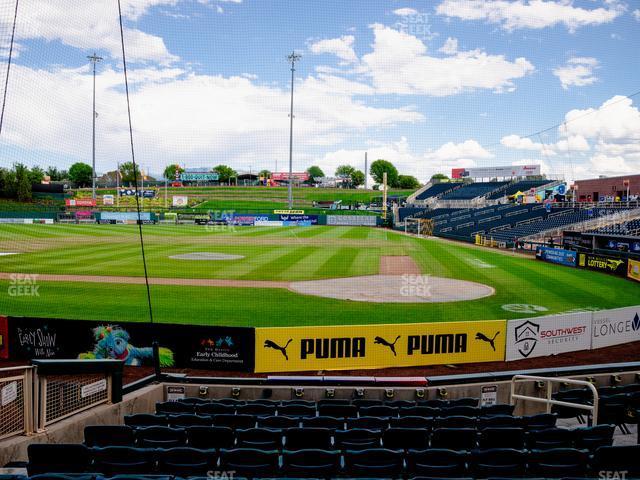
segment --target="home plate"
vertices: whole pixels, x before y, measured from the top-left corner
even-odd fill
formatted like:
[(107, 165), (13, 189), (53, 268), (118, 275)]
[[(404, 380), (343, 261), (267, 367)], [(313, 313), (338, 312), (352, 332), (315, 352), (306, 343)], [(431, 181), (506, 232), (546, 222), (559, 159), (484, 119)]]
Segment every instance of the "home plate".
[(225, 254), (221, 253), (205, 252), (194, 252), (196, 253), (179, 254), (168, 257), (172, 259), (183, 260), (189, 260), (212, 261), (237, 260), (245, 258), (245, 257), (241, 255)]
[(354, 277), (309, 281), (292, 282), (289, 288), (293, 291), (302, 294), (336, 299), (377, 303), (440, 303), (473, 300), (490, 296), (496, 293), (492, 287), (473, 282), (422, 275), (374, 275), (369, 276)]

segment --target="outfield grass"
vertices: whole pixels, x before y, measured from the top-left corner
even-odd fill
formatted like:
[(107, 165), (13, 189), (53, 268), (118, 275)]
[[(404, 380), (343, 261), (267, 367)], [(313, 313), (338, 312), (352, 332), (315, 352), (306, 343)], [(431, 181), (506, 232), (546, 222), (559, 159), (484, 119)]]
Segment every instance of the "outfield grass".
[[(640, 291), (638, 285), (623, 279), (594, 272), (572, 269), (474, 247), (433, 240), (421, 240), (385, 230), (362, 227), (239, 227), (234, 230), (217, 230), (203, 227), (154, 225), (143, 227), (150, 277), (258, 280), (300, 280), (377, 274), (380, 255), (410, 255), (425, 274), (476, 281), (496, 288), (495, 296), (467, 302), (434, 304), (370, 304), (306, 296), (275, 288), (251, 288), (164, 286), (152, 285), (151, 292), (155, 319), (160, 322), (181, 323), (268, 326), (423, 322), (523, 318), (531, 315), (502, 310), (504, 304), (534, 304), (548, 308), (547, 314), (590, 308), (612, 308), (637, 304)], [(0, 252), (25, 252), (18, 255), (0, 256), (0, 272), (125, 276), (139, 276), (143, 274), (136, 227), (100, 225), (0, 225)], [(0, 281), (0, 314), (122, 321), (146, 321), (148, 317), (144, 286), (138, 285), (39, 282), (39, 297), (13, 297), (8, 294), (9, 281)], [(167, 259), (171, 255), (190, 252), (218, 252), (245, 255), (245, 259), (228, 262), (198, 262)]]

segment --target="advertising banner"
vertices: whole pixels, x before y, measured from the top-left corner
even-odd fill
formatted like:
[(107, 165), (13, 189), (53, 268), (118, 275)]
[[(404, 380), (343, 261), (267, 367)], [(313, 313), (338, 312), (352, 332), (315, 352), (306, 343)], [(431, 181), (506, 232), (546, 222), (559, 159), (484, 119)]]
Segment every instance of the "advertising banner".
[(285, 225), (282, 221), (268, 220), (257, 220), (254, 222), (254, 226), (259, 227), (281, 227)]
[(162, 367), (195, 368), (242, 371), (253, 370), (254, 329), (248, 328), (214, 327), (166, 324), (130, 323), (117, 323), (93, 321), (15, 317), (8, 317), (8, 355), (10, 360), (50, 359), (119, 359), (131, 366), (152, 365), (152, 344), (155, 339), (160, 344), (160, 359)]
[(65, 199), (65, 202), (66, 206), (79, 207), (92, 207), (96, 206), (96, 200), (94, 199)]
[(144, 222), (151, 222), (154, 218), (151, 212), (140, 212), (139, 217), (137, 212), (100, 212), (99, 217), (100, 221), (112, 222), (135, 222), (139, 219)]
[(313, 225), (317, 225), (319, 221), (317, 215), (305, 215), (301, 214), (299, 215), (295, 215), (281, 214), (278, 219), (282, 221), (287, 225), (294, 225), (298, 224), (302, 226)]
[(469, 322), (381, 325), (309, 327), (256, 328), (255, 333), (255, 372), (285, 372), (382, 368), (404, 366), (415, 366), (504, 361), (506, 321)]
[(493, 178), (512, 177), (537, 176), (541, 175), (541, 165), (523, 165), (521, 166), (487, 167), (475, 168), (458, 168), (452, 169), (452, 178)]
[(273, 212), (274, 214), (291, 215), (304, 215), (304, 210), (274, 210)]
[(578, 267), (624, 277), (627, 277), (627, 260), (619, 258), (602, 255), (578, 253)]
[(102, 199), (103, 203), (103, 205), (108, 205), (110, 206), (114, 205), (114, 195), (106, 194), (108, 195), (103, 195)]
[(640, 282), (640, 261), (629, 259), (628, 262), (628, 268), (627, 270), (628, 278), (635, 280)]
[[(137, 193), (139, 197), (150, 198), (154, 198), (156, 194), (156, 190), (137, 190)], [(122, 196), (136, 196), (136, 189), (132, 189), (131, 188), (127, 189), (122, 189), (119, 191), (119, 195)]]
[(636, 341), (640, 341), (640, 306), (635, 306), (626, 308), (596, 312), (593, 314), (592, 349), (627, 343)]
[(377, 226), (377, 216), (353, 215), (327, 215), (327, 225), (338, 226)]
[[(310, 175), (306, 172), (291, 172), (291, 178), (295, 181), (304, 182), (310, 179)], [(275, 172), (271, 174), (271, 179), (275, 181), (287, 181), (289, 178), (289, 172)]]
[(576, 267), (576, 252), (568, 250), (545, 247), (538, 247), (536, 251), (536, 258), (543, 261), (572, 267)]
[(509, 321), (507, 331), (506, 360), (511, 361), (553, 355), (570, 352), (591, 349), (591, 312), (585, 312), (575, 314), (557, 315), (527, 319), (513, 320)]
[(180, 180), (184, 182), (201, 181), (219, 181), (219, 174), (214, 172), (182, 172), (180, 175)]

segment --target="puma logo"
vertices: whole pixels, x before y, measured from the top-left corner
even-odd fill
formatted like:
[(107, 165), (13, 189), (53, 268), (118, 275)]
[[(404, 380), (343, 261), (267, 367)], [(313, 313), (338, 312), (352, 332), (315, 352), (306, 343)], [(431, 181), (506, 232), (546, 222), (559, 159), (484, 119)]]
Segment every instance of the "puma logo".
[(289, 345), (292, 341), (290, 338), (284, 347), (282, 347), (278, 345), (274, 342), (270, 340), (265, 340), (264, 344), (264, 348), (269, 348), (280, 351), (288, 362), (289, 358), (286, 349), (287, 349)]
[(382, 338), (383, 337), (376, 336), (373, 343), (385, 346), (390, 348), (394, 355), (394, 356), (398, 356), (396, 354), (395, 345), (400, 338), (402, 337), (398, 335), (393, 343), (389, 342)]
[(494, 351), (496, 351), (495, 344), (495, 340), (499, 334), (499, 330), (493, 337), (492, 339), (488, 338), (488, 337), (481, 333), (476, 333), (475, 339), (489, 343)]

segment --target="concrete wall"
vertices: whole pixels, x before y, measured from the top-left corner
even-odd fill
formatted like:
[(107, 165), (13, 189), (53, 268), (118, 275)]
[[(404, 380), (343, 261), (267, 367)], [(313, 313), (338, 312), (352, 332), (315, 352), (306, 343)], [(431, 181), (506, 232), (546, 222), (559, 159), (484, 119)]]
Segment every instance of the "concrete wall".
[(122, 402), (115, 404), (109, 404), (101, 405), (73, 416), (47, 427), (45, 432), (27, 436), (17, 436), (0, 441), (0, 467), (12, 461), (27, 461), (27, 446), (32, 443), (83, 443), (84, 427), (90, 425), (107, 425), (122, 424), (125, 415), (137, 413), (146, 413), (154, 411), (156, 402), (164, 400), (164, 391), (161, 384), (146, 387), (124, 397)]

